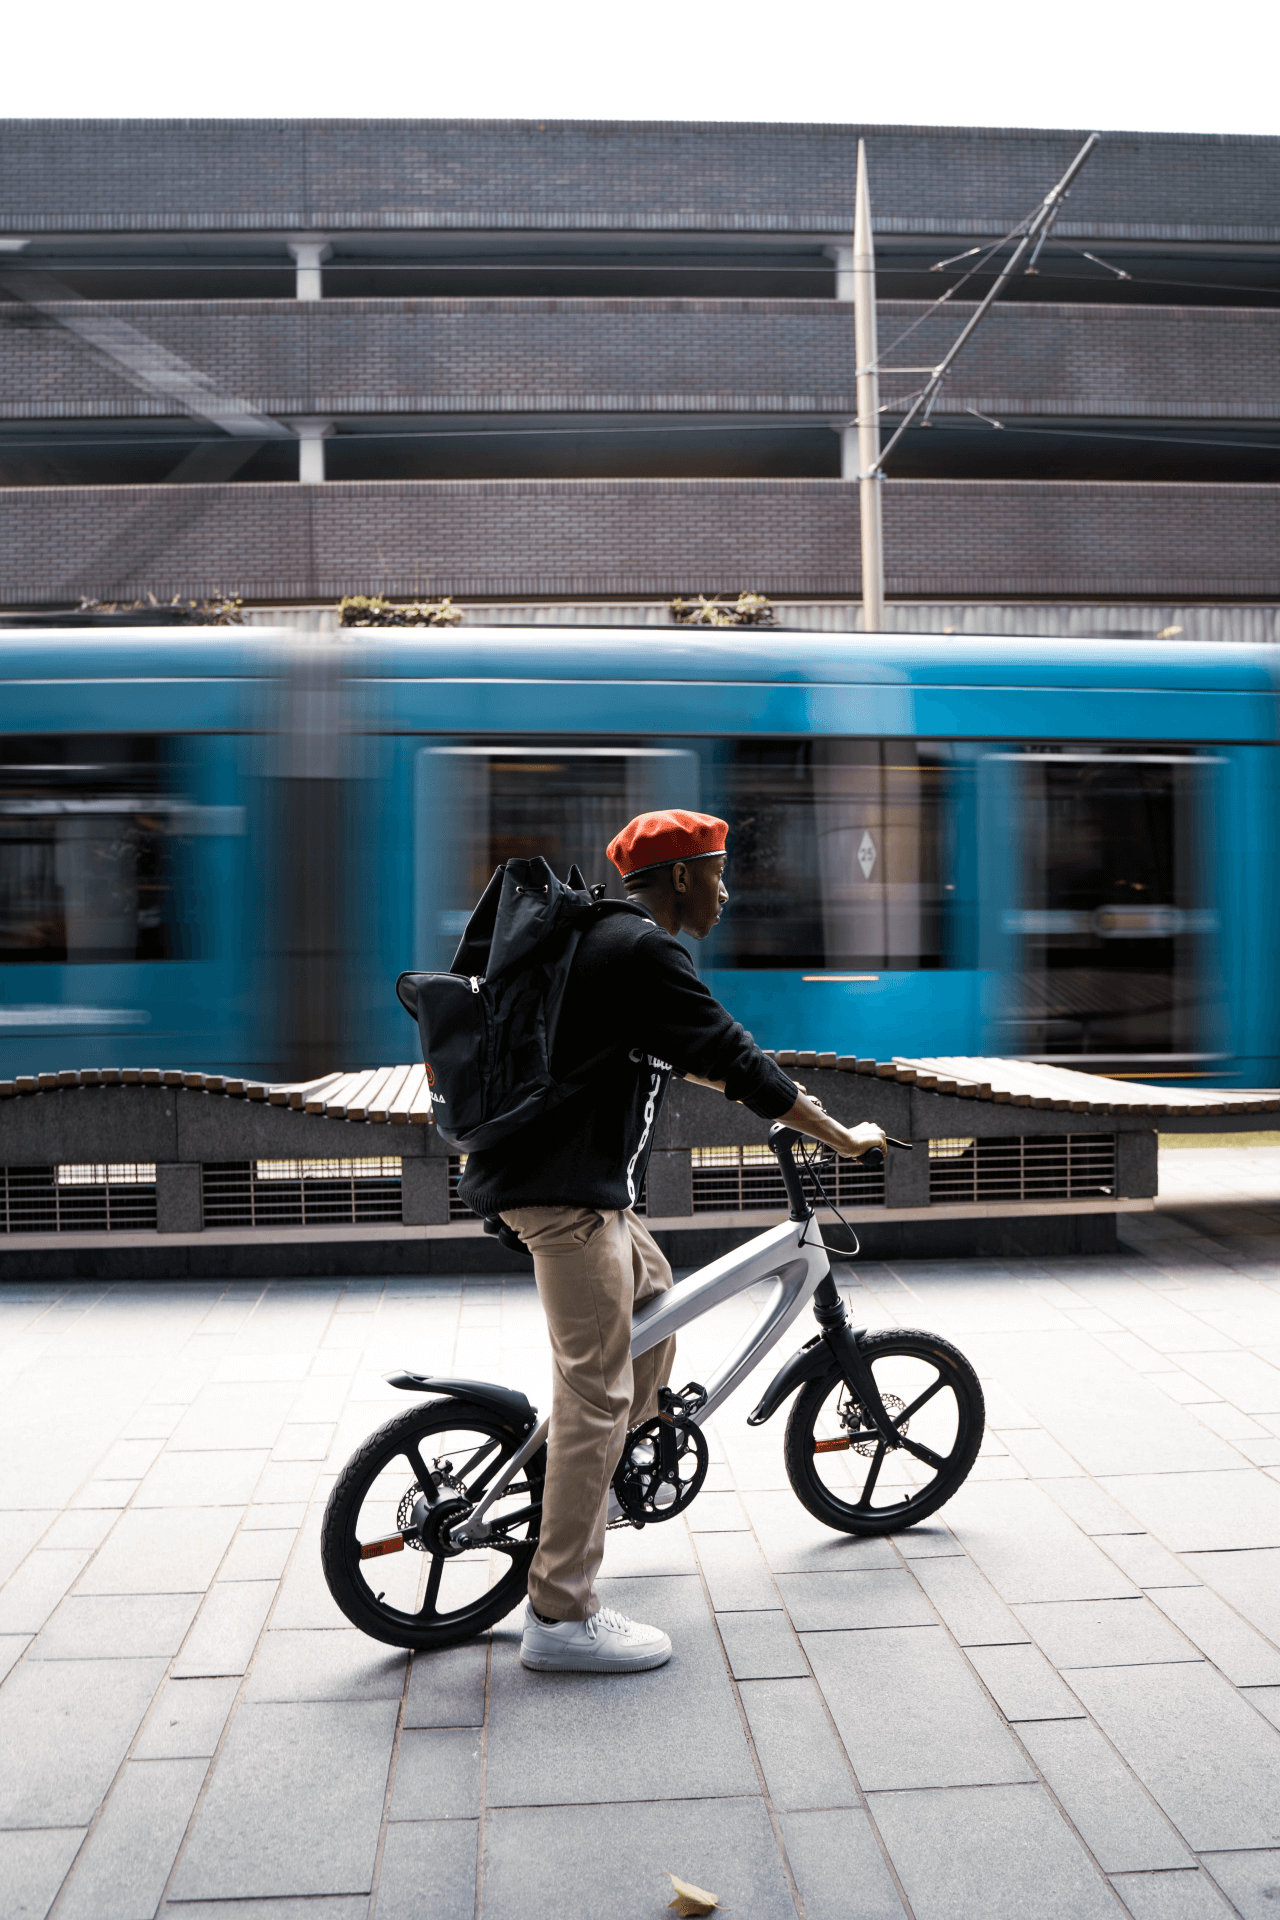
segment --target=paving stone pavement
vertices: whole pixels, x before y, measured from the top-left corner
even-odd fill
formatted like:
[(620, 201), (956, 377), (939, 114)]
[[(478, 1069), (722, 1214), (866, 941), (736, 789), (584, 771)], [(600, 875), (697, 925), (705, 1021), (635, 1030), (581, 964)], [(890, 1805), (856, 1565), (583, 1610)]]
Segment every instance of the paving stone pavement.
[[(664, 1868), (711, 1888), (740, 1920), (1184, 1920), (1280, 1913), (1280, 1151), (1162, 1154), (1163, 1211), (1126, 1222), (1122, 1252), (1109, 1258), (865, 1264), (848, 1290), (858, 1324), (927, 1326), (957, 1341), (983, 1376), (989, 1432), (970, 1481), (934, 1520), (892, 1541), (829, 1534), (798, 1505), (782, 1471), (782, 1417), (755, 1431), (744, 1422), (766, 1369), (712, 1422), (709, 1483), (685, 1519), (608, 1538), (603, 1598), (672, 1630), (676, 1655), (661, 1673), (623, 1678), (529, 1675), (518, 1664), (518, 1616), (466, 1647), (414, 1659), (362, 1637), (335, 1609), (319, 1573), (318, 1523), (335, 1474), (359, 1440), (407, 1400), (380, 1377), (397, 1365), (505, 1380), (546, 1404), (549, 1354), (531, 1281), (491, 1279), (0, 1286), (0, 1917), (30, 1920), (658, 1920), (671, 1894)], [(741, 1299), (682, 1336), (677, 1378), (703, 1377), (752, 1315)]]

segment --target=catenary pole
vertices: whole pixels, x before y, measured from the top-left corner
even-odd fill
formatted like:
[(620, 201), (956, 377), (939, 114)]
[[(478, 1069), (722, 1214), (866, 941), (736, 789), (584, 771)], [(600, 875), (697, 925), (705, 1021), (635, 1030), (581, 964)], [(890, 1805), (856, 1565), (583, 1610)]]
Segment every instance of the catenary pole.
[(881, 507), (883, 477), (880, 464), (879, 391), (874, 244), (870, 214), (865, 142), (858, 139), (853, 261), (855, 324), (856, 386), (863, 632), (880, 632), (884, 624), (884, 582)]

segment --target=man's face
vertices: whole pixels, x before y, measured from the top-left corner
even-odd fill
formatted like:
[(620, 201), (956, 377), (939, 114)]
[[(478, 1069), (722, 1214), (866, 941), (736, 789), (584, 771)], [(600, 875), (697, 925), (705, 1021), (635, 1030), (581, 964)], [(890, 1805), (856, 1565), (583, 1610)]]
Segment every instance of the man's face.
[(705, 939), (718, 921), (729, 897), (723, 878), (727, 857), (720, 855), (678, 864), (673, 871), (673, 882), (680, 901), (681, 929), (699, 940)]

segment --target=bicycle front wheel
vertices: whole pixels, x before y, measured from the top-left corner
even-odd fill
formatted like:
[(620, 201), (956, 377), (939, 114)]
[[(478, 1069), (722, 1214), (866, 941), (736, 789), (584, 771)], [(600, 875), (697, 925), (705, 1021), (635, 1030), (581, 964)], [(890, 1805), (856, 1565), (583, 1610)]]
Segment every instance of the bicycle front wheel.
[(460, 1523), (523, 1444), (491, 1409), (469, 1401), (437, 1398), (387, 1422), (356, 1451), (335, 1484), (326, 1508), (321, 1535), (322, 1566), (332, 1597), (349, 1620), (372, 1638), (400, 1648), (437, 1649), (472, 1638), (507, 1615), (526, 1594), (528, 1570), (537, 1545), (545, 1465), (545, 1446), (524, 1465), (485, 1517), (493, 1533), (483, 1546), (459, 1551), (450, 1540), (449, 1527)]
[(973, 1465), (983, 1436), (985, 1413), (981, 1385), (965, 1356), (940, 1337), (915, 1329), (866, 1334), (861, 1345), (886, 1409), (905, 1444), (892, 1450), (881, 1438), (834, 1365), (829, 1373), (805, 1385), (792, 1404), (784, 1442), (785, 1467), (794, 1492), (808, 1511), (831, 1528), (851, 1534), (880, 1535), (906, 1530), (938, 1509), (957, 1491)]

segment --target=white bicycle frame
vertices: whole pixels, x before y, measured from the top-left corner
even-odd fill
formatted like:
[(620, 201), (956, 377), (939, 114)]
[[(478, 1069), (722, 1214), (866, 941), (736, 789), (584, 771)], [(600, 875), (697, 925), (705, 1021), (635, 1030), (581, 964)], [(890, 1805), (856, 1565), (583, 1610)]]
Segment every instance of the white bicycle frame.
[[(631, 1354), (634, 1360), (720, 1304), (760, 1282), (773, 1281), (771, 1290), (751, 1326), (708, 1381), (706, 1402), (692, 1417), (700, 1426), (717, 1410), (782, 1338), (832, 1269), (815, 1217), (802, 1221), (787, 1220), (765, 1231), (737, 1249), (693, 1273), (638, 1310), (633, 1319)], [(500, 1473), (464, 1524), (451, 1531), (456, 1545), (481, 1545), (491, 1534), (484, 1517), (528, 1459), (547, 1441), (550, 1420), (543, 1419)], [(611, 1491), (608, 1520), (622, 1518), (622, 1509)]]

